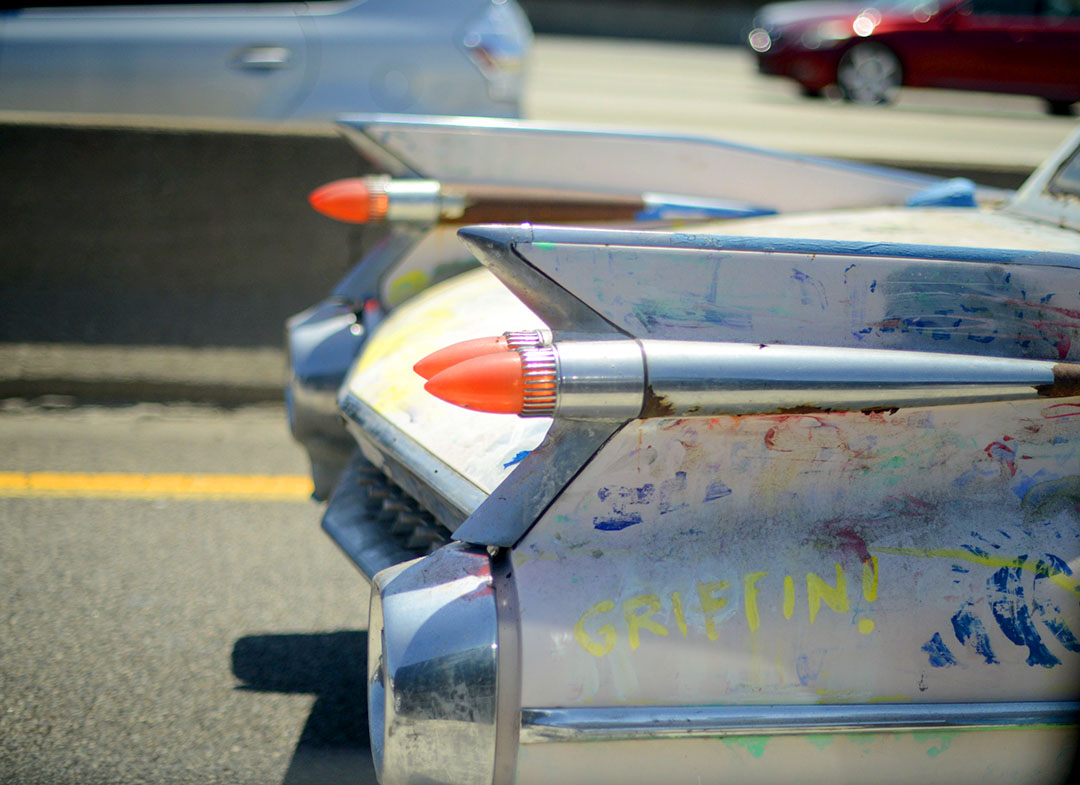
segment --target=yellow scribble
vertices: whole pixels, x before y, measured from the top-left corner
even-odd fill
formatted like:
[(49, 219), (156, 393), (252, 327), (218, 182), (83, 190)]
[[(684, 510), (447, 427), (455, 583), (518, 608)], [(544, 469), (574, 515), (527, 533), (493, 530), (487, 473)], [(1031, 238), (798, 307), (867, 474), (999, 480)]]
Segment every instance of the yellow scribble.
[(697, 583), (697, 588), (699, 599), (706, 624), (706, 634), (709, 640), (717, 640), (719, 635), (712, 613), (722, 609), (727, 605), (727, 598), (714, 596), (716, 592), (726, 590), (729, 586), (727, 580)]
[(867, 602), (872, 602), (876, 600), (878, 588), (878, 562), (876, 556), (871, 556), (869, 560), (863, 562), (862, 577), (862, 587), (863, 595)]
[(1080, 596), (1080, 582), (1044, 563), (1032, 562), (1024, 559), (994, 556), (987, 554), (978, 554), (960, 549), (924, 549), (893, 547), (875, 547), (873, 552), (881, 554), (905, 556), (921, 558), (935, 558), (964, 561), (985, 566), (1017, 568), (1031, 571), (1049, 579), (1062, 588)]
[(600, 627), (597, 632), (604, 637), (604, 642), (600, 643), (593, 639), (585, 630), (585, 622), (590, 618), (595, 615), (612, 611), (615, 606), (613, 601), (603, 600), (592, 606), (579, 620), (574, 627), (574, 638), (588, 652), (597, 657), (603, 657), (614, 649), (616, 638), (616, 631), (613, 625), (607, 624)]
[(794, 612), (795, 597), (794, 592), (794, 580), (792, 576), (786, 575), (783, 582), (784, 591), (783, 604), (783, 614), (786, 619), (790, 620)]
[(750, 632), (753, 633), (760, 627), (760, 619), (757, 602), (758, 590), (755, 584), (769, 573), (762, 571), (744, 574), (744, 603), (746, 616)]
[(624, 601), (623, 609), (627, 625), (629, 644), (632, 651), (637, 649), (640, 644), (640, 630), (645, 629), (659, 636), (665, 636), (669, 634), (667, 629), (651, 618), (661, 607), (661, 601), (658, 595), (641, 595)]
[(831, 609), (839, 613), (845, 613), (849, 611), (849, 604), (844, 573), (840, 563), (835, 563), (836, 587), (828, 585), (821, 577), (814, 573), (807, 573), (806, 577), (810, 623), (813, 624), (820, 607), (822, 600)]
[(679, 591), (674, 591), (671, 595), (672, 609), (678, 628), (682, 636), (686, 637), (688, 633), (688, 629), (680, 593)]

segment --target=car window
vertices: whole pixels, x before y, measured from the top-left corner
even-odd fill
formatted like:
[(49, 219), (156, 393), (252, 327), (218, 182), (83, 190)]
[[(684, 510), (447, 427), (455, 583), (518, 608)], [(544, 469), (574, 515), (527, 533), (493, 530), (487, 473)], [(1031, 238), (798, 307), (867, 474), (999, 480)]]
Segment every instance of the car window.
[(1052, 178), (1047, 188), (1049, 192), (1056, 194), (1062, 194), (1080, 197), (1080, 149), (1078, 149), (1059, 169)]

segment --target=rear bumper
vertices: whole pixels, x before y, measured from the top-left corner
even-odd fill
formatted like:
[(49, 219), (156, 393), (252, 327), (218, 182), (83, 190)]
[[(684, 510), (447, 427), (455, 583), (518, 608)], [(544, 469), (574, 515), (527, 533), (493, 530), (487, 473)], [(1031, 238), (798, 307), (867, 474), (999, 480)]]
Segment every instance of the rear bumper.
[(422, 781), (470, 785), (493, 783), (595, 782), (644, 783), (708, 780), (723, 770), (725, 782), (837, 781), (895, 782), (897, 770), (914, 780), (932, 782), (1065, 782), (1075, 750), (1079, 702), (733, 705), (636, 705), (533, 708), (521, 706), (521, 684), (537, 676), (522, 668), (520, 628), (543, 620), (520, 610), (508, 551), (493, 559), (483, 550), (456, 542), (423, 559), (393, 566), (374, 577), (370, 614), (368, 688), (371, 745), (379, 780), (384, 785)]

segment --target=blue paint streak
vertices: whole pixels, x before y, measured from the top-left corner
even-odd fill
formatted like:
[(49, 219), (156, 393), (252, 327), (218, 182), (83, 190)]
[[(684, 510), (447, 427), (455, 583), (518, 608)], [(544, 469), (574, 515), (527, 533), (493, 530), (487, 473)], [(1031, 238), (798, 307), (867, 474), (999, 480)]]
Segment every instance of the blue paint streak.
[(703, 502), (708, 502), (728, 496), (732, 493), (732, 489), (727, 486), (721, 480), (713, 480), (707, 488)]
[(1048, 474), (1045, 469), (1041, 469), (1037, 472), (1030, 475), (1018, 472), (1014, 480), (1014, 484), (1011, 488), (1013, 492), (1020, 500), (1024, 499), (1032, 488), (1052, 479), (1059, 479)]
[(935, 668), (949, 667), (957, 665), (957, 661), (942, 639), (939, 633), (934, 633), (933, 637), (920, 648), (929, 654), (929, 664)]
[(991, 599), (990, 605), (992, 613), (1001, 630), (1011, 642), (1019, 646), (1027, 646), (1029, 653), (1026, 661), (1029, 666), (1053, 667), (1060, 664), (1060, 660), (1047, 649), (1033, 623), (1030, 610), (1024, 600), (1024, 594), (1021, 582), (1021, 568), (1002, 567), (988, 579), (988, 589)]
[(640, 514), (634, 513), (627, 516), (618, 518), (602, 519), (598, 517), (593, 519), (593, 524), (595, 529), (603, 531), (619, 531), (634, 525), (642, 523), (642, 519)]
[(1068, 652), (1080, 653), (1080, 642), (1075, 635), (1069, 628), (1061, 616), (1058, 616), (1051, 619), (1046, 619), (1042, 621)]
[[(1042, 617), (1042, 622), (1058, 640), (1065, 649), (1074, 653), (1080, 653), (1080, 641), (1068, 626), (1062, 614), (1060, 607), (1053, 603), (1047, 601), (1046, 606), (1033, 599), (1031, 605), (1036, 614)], [(1072, 571), (1064, 560), (1052, 554), (1046, 554), (1047, 561), (1039, 560), (1036, 565), (1036, 577), (1032, 593), (1037, 593), (1040, 581), (1053, 575), (1066, 574), (1071, 575)]]
[(518, 452), (509, 462), (503, 464), (503, 468), (507, 468), (520, 462), (531, 452), (527, 450)]
[(686, 485), (687, 472), (679, 471), (673, 479), (665, 480), (661, 485), (659, 497), (659, 513), (663, 515), (681, 509), (688, 508), (688, 504), (682, 500)]
[(1074, 573), (1066, 561), (1062, 558), (1052, 554), (1045, 554), (1046, 560), (1056, 573), (1061, 573), (1070, 576)]
[(999, 662), (992, 650), (990, 641), (982, 621), (968, 610), (962, 609), (951, 618), (953, 629), (958, 641), (963, 645), (967, 644), (968, 640), (973, 639), (975, 651), (984, 658), (985, 663), (994, 664)]
[(805, 686), (814, 681), (819, 677), (822, 663), (819, 656), (817, 663), (811, 663), (810, 658), (804, 654), (796, 657), (796, 674), (801, 685)]
[(974, 182), (967, 178), (952, 178), (942, 182), (936, 183), (908, 197), (906, 205), (910, 207), (924, 207), (928, 206), (962, 208), (973, 208), (977, 206), (975, 196), (976, 186)]
[(651, 501), (654, 490), (654, 484), (648, 483), (640, 487), (629, 487), (623, 486), (613, 487), (602, 487), (597, 490), (597, 496), (602, 501), (606, 501), (614, 495), (613, 508), (618, 510), (627, 505), (645, 505)]

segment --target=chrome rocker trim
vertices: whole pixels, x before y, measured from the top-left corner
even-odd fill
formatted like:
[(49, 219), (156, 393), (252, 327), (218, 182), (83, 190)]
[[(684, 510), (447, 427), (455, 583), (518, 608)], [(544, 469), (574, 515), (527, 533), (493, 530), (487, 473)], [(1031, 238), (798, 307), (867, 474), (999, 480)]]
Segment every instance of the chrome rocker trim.
[(530, 708), (522, 709), (520, 739), (522, 744), (553, 742), (582, 742), (737, 736), (759, 736), (831, 733), (864, 733), (938, 729), (958, 730), (999, 728), (1021, 726), (1067, 726), (1080, 724), (1080, 701), (985, 703), (808, 705), (639, 707)]

